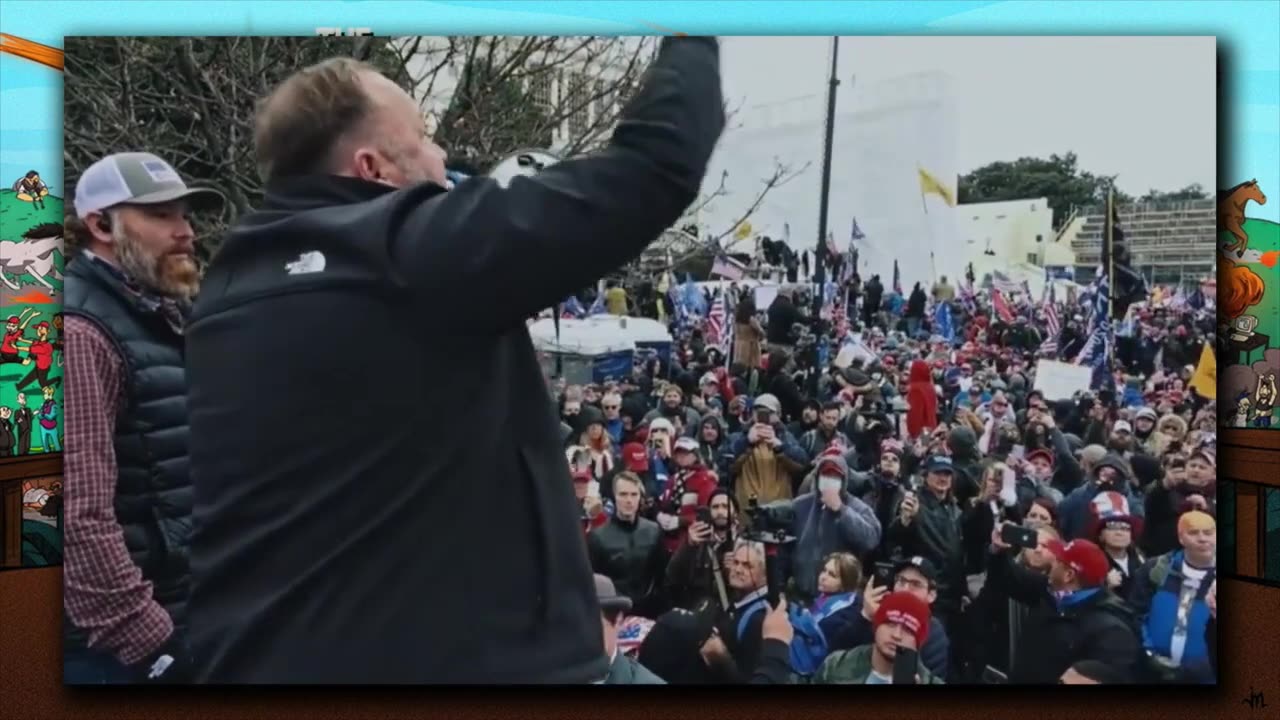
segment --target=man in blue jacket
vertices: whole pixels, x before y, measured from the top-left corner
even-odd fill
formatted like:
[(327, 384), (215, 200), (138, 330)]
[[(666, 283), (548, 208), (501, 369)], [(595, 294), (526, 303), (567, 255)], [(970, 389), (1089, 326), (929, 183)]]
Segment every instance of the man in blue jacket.
[(1213, 517), (1201, 511), (1189, 511), (1178, 519), (1178, 536), (1182, 549), (1148, 560), (1136, 573), (1128, 600), (1141, 621), (1143, 645), (1151, 661), (1148, 665), (1153, 672), (1152, 680), (1188, 680), (1213, 683), (1215, 675), (1211, 666), (1206, 631), (1211, 614), (1207, 596), (1216, 579), (1216, 523)]
[(1130, 467), (1122, 457), (1113, 453), (1109, 453), (1091, 469), (1093, 477), (1070, 493), (1059, 506), (1060, 528), (1064, 541), (1080, 538), (1086, 538), (1093, 522), (1090, 506), (1092, 501), (1099, 493), (1113, 491), (1124, 495), (1134, 516), (1140, 518), (1145, 517), (1145, 502), (1132, 481)]

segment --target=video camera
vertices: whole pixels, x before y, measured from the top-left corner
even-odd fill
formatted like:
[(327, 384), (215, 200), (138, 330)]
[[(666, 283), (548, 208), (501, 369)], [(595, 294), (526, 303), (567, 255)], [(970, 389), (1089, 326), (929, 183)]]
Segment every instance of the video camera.
[(746, 511), (748, 519), (748, 527), (741, 537), (754, 542), (759, 542), (769, 545), (782, 545), (794, 542), (796, 538), (787, 534), (794, 524), (794, 512), (789, 504), (779, 505), (761, 506), (756, 496), (752, 495), (748, 500)]
[(785, 588), (785, 576), (784, 567), (778, 556), (782, 547), (794, 543), (797, 538), (787, 534), (794, 521), (794, 512), (789, 503), (761, 507), (756, 496), (752, 495), (748, 500), (746, 511), (748, 519), (748, 528), (740, 537), (751, 542), (758, 542), (765, 545), (765, 565), (768, 599), (771, 606), (776, 605)]

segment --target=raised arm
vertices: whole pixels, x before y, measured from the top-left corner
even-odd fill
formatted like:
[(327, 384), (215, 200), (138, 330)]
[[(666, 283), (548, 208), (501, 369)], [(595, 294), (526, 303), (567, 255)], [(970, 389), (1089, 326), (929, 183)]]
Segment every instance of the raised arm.
[[(427, 305), (436, 306), (465, 296), (476, 300), (458, 320), (476, 331), (508, 329), (637, 256), (680, 216), (697, 196), (708, 162), (725, 123), (720, 79), (718, 42), (710, 37), (666, 37), (642, 80), (641, 88), (624, 109), (608, 144), (599, 152), (554, 164), (533, 177), (515, 177), (505, 189), (489, 178), (471, 178), (442, 196), (411, 190), (398, 197), (387, 230), (394, 260), (410, 286), (418, 289)], [(475, 295), (478, 281), (503, 292)]]

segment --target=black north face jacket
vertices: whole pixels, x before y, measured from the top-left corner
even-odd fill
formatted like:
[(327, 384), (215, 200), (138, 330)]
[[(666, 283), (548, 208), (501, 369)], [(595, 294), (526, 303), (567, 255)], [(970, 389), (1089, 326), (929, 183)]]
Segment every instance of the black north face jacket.
[(187, 336), (192, 475), (195, 491), (190, 617), (192, 650), (200, 681), (224, 683), (578, 683), (604, 679), (607, 672), (592, 578), (557, 421), (524, 320), (636, 257), (694, 201), (723, 123), (717, 44), (709, 38), (666, 38), (641, 89), (625, 109), (608, 147), (592, 156), (566, 161), (503, 188), (491, 179), (471, 178), (449, 192), (428, 184), (398, 190), (339, 176), (291, 178), (268, 186), (263, 208), (238, 222), (209, 269)]

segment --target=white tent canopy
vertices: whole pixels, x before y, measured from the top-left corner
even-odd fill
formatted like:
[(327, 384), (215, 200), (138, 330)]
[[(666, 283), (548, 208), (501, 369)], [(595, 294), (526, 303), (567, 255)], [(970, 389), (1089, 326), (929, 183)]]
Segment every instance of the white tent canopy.
[[(656, 320), (646, 318), (624, 317), (605, 314), (593, 316), (574, 322), (585, 323), (587, 327), (599, 331), (609, 337), (617, 337), (631, 342), (633, 350), (636, 343), (672, 343), (674, 339), (663, 324)], [(562, 337), (563, 335), (563, 324), (562, 320)]]
[[(560, 324), (560, 336), (557, 342), (554, 320), (550, 318), (537, 320), (529, 326), (529, 332), (536, 350), (549, 353), (569, 353), (587, 356), (597, 356), (617, 352), (634, 352), (636, 348), (636, 341), (618, 326), (578, 319), (561, 319)], [(668, 334), (667, 341), (671, 341)]]

